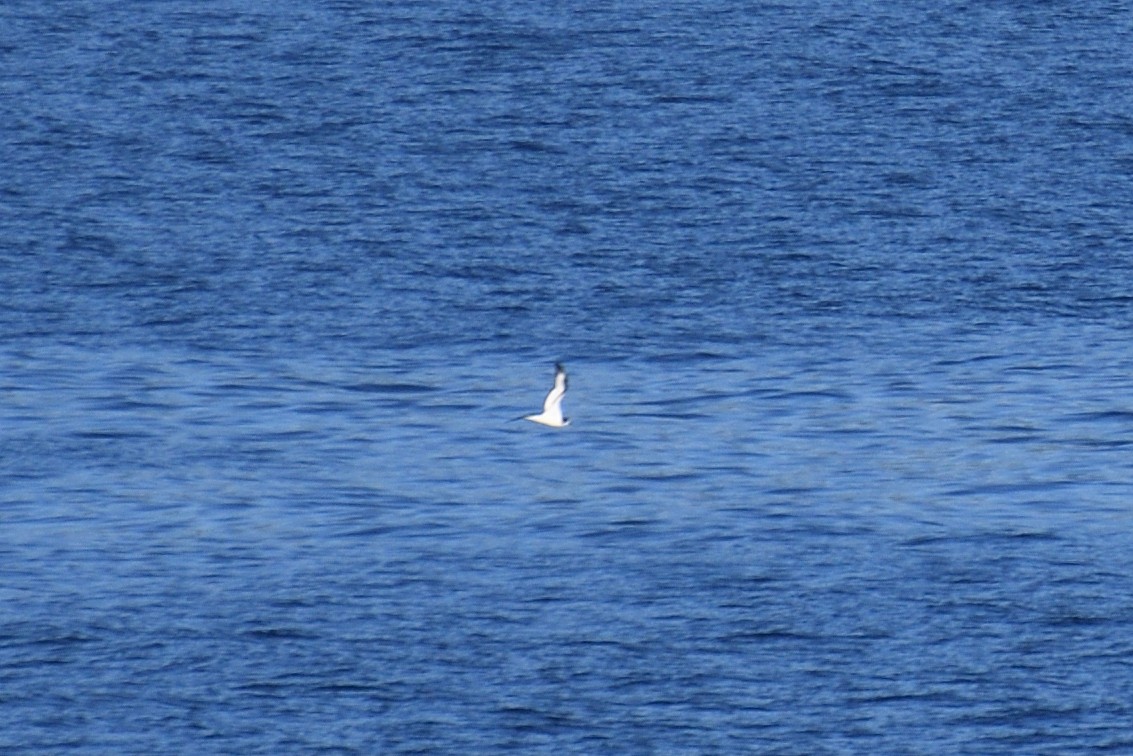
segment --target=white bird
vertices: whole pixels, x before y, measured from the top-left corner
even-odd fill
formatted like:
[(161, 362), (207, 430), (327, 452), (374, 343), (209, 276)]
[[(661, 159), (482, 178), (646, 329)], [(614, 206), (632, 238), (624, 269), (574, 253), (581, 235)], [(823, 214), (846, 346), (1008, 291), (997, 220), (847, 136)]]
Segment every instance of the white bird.
[(567, 388), (567, 378), (565, 370), (561, 364), (556, 363), (556, 369), (554, 385), (544, 400), (542, 413), (524, 416), (523, 419), (552, 427), (564, 427), (570, 423), (569, 419), (563, 417), (561, 403)]

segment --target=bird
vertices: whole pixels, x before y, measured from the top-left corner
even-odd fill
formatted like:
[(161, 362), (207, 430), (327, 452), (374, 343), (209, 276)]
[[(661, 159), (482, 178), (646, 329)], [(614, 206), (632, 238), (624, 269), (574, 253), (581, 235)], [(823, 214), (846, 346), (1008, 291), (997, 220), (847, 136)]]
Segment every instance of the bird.
[(542, 413), (528, 415), (520, 418), (551, 427), (564, 427), (570, 424), (570, 419), (563, 417), (561, 403), (567, 388), (567, 377), (565, 369), (561, 363), (556, 363), (554, 385), (545, 398)]

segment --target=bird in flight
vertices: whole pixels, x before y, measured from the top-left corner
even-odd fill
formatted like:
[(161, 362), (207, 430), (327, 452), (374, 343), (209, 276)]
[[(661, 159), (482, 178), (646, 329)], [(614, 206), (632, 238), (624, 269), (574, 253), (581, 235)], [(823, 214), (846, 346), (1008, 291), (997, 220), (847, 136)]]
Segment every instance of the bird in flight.
[(567, 379), (566, 372), (562, 364), (556, 363), (554, 385), (545, 398), (542, 412), (538, 414), (527, 415), (522, 418), (533, 422), (552, 427), (564, 427), (570, 423), (569, 419), (563, 417), (561, 406), (562, 401), (567, 388)]

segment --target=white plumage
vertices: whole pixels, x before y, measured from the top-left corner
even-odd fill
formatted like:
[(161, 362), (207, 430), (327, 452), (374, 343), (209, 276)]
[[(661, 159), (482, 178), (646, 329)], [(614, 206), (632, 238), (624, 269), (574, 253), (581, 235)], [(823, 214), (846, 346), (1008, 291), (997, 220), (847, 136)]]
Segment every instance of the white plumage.
[(569, 424), (570, 420), (563, 417), (561, 405), (567, 386), (567, 378), (565, 370), (561, 364), (556, 363), (556, 369), (554, 385), (544, 400), (542, 413), (524, 416), (523, 419), (552, 427), (563, 427)]

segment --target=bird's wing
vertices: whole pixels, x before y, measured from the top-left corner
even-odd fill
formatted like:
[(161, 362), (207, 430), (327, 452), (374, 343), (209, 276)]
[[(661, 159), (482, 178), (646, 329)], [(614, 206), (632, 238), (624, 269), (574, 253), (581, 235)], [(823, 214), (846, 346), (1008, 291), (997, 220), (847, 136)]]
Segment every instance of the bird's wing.
[(561, 365), (556, 365), (556, 371), (554, 387), (550, 391), (544, 400), (543, 409), (543, 413), (557, 413), (561, 414), (560, 406), (567, 387), (566, 374)]

